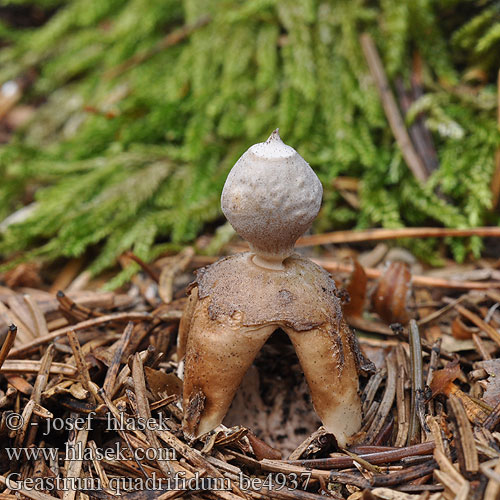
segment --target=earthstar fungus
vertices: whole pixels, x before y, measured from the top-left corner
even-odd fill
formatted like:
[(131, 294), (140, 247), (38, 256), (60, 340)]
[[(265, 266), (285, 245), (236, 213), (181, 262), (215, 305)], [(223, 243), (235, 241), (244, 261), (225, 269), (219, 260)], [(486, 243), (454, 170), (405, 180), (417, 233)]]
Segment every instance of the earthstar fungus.
[(362, 415), (358, 389), (358, 373), (364, 361), (355, 337), (345, 322), (334, 281), (326, 271), (311, 261), (293, 252), (295, 242), (310, 226), (320, 209), (322, 194), (321, 183), (306, 161), (292, 148), (284, 144), (276, 129), (267, 141), (250, 147), (235, 164), (228, 176), (222, 193), (221, 204), (224, 214), (236, 231), (249, 242), (251, 251), (224, 258), (198, 272), (179, 329), (179, 358), (185, 357), (183, 404), (184, 411), (183, 430), (188, 437), (198, 437), (210, 431), (221, 423), (247, 370), (270, 335), (279, 327), (287, 333), (295, 349), (309, 386), (315, 409), (327, 430), (335, 435), (339, 444), (345, 446), (347, 438), (360, 429)]

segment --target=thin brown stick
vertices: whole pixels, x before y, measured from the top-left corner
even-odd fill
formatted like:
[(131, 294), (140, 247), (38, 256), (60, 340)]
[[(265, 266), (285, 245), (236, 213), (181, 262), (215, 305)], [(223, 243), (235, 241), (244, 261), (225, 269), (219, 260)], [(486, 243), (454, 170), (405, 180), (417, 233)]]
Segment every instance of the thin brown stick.
[[(132, 376), (134, 384), (135, 394), (137, 405), (137, 415), (145, 421), (150, 421), (151, 417), (151, 412), (146, 393), (147, 392), (143, 365), (139, 353), (135, 353), (132, 359)], [(156, 433), (151, 429), (146, 426), (145, 433), (151, 446), (156, 449), (160, 449), (160, 444)], [(168, 461), (156, 458), (156, 462), (161, 471), (168, 477), (170, 475), (174, 473), (174, 472)]]
[(7, 358), (12, 347), (15, 341), (17, 333), (17, 328), (15, 325), (11, 324), (9, 328), (5, 339), (0, 350), (0, 370), (4, 363)]
[(99, 399), (97, 397), (96, 391), (93, 386), (87, 364), (84, 358), (81, 346), (74, 330), (70, 330), (67, 334), (67, 337), (74, 356), (77, 369), (78, 375), (80, 379), (81, 383), (85, 390), (89, 391), (92, 403)]
[(458, 458), (459, 465), (461, 473), (466, 477), (473, 480), (473, 475), (478, 472), (479, 466), (478, 453), (476, 448), (471, 426), (462, 403), (455, 395), (451, 394), (448, 399), (449, 411), (453, 418), (452, 422), (455, 429), (454, 435)]
[(35, 350), (40, 346), (49, 342), (63, 335), (65, 335), (70, 331), (84, 330), (85, 329), (107, 323), (113, 321), (135, 321), (148, 320), (152, 319), (152, 314), (145, 312), (126, 312), (122, 313), (114, 313), (84, 321), (76, 324), (61, 328), (52, 332), (48, 335), (38, 338), (11, 351), (8, 357), (24, 356)]
[(378, 475), (373, 478), (373, 486), (391, 486), (401, 484), (407, 484), (413, 480), (427, 475), (435, 470), (436, 464), (434, 460), (430, 460), (429, 462), (402, 470), (391, 474), (382, 474)]
[(383, 397), (374, 419), (367, 432), (365, 439), (365, 444), (371, 444), (382, 428), (387, 417), (391, 409), (396, 393), (396, 363), (394, 351), (393, 351), (387, 356), (386, 360), (387, 374), (386, 385)]
[(462, 237), (478, 236), (483, 237), (500, 237), (500, 227), (494, 226), (484, 226), (486, 227), (464, 228), (465, 229), (457, 228), (424, 227), (392, 229), (377, 228), (360, 231), (349, 230), (304, 236), (299, 239), (296, 244), (297, 247), (331, 244), (340, 244), (364, 242), (375, 241), (399, 239), (399, 238)]
[(78, 304), (70, 298), (61, 290), (59, 290), (56, 295), (57, 301), (58, 301), (61, 312), (66, 313), (65, 315), (69, 315), (69, 319), (73, 322), (73, 318), (79, 321), (83, 321), (95, 317), (101, 317), (104, 315), (102, 313), (96, 312), (89, 308)]
[(155, 269), (147, 263), (142, 260), (131, 251), (129, 251), (124, 253), (123, 256), (130, 259), (138, 264), (144, 272), (150, 276), (156, 283), (158, 283), (160, 272)]
[[(66, 460), (66, 478), (80, 478), (83, 466), (83, 460), (79, 458), (77, 453), (75, 453), (75, 457), (69, 460)], [(89, 431), (88, 429), (82, 429), (77, 433), (73, 447), (69, 442), (67, 445), (70, 449), (72, 448), (76, 450), (86, 448)], [(75, 500), (77, 489), (68, 488), (63, 491), (63, 500)]]
[(422, 350), (421, 339), (416, 320), (410, 320), (409, 331), (410, 361), (411, 371), (410, 375), (411, 381), (411, 395), (410, 418), (410, 423), (408, 435), (408, 445), (412, 445), (418, 436), (419, 426), (420, 397), (423, 390), (423, 369)]
[(450, 310), (457, 304), (463, 301), (468, 295), (462, 295), (445, 306), (440, 309), (417, 321), (418, 326), (421, 326), (432, 321), (433, 321)]
[(120, 339), (117, 347), (115, 351), (110, 365), (106, 374), (103, 386), (103, 390), (111, 397), (113, 396), (113, 389), (115, 385), (117, 375), (123, 353), (130, 340), (131, 335), (133, 331), (133, 323), (129, 322), (126, 327)]
[(396, 347), (397, 367), (398, 373), (396, 379), (396, 392), (397, 414), (397, 433), (395, 442), (395, 446), (402, 446), (406, 443), (409, 429), (409, 420), (410, 409), (409, 402), (405, 396), (405, 384), (408, 371), (405, 351), (401, 343)]
[(458, 304), (454, 307), (460, 314), (464, 316), (472, 322), (482, 330), (495, 342), (500, 346), (500, 333), (494, 328), (477, 315), (473, 313), (464, 307)]
[(211, 20), (210, 16), (204, 15), (198, 19), (195, 23), (178, 28), (169, 34), (152, 48), (142, 52), (137, 53), (122, 63), (103, 74), (106, 79), (111, 79), (116, 77), (147, 60), (156, 54), (172, 46), (176, 45), (184, 40), (193, 32), (207, 25)]
[[(415, 150), (425, 167), (428, 174), (429, 174), (436, 169), (437, 162), (437, 158), (434, 150), (429, 150), (425, 132), (429, 132), (425, 128), (425, 122), (420, 115), (408, 127), (408, 132), (413, 144), (414, 144)], [(407, 92), (403, 79), (399, 76), (395, 81), (395, 88), (398, 101), (402, 114), (405, 119), (414, 101), (411, 90)]]
[[(399, 461), (404, 458), (415, 456), (426, 455), (432, 452), (435, 446), (434, 442), (428, 442), (401, 448), (397, 448), (379, 452), (358, 454), (360, 458), (371, 464), (376, 465), (395, 462)], [(321, 469), (340, 468), (352, 467), (355, 459), (347, 456), (335, 457), (315, 459), (286, 461), (286, 463), (308, 467)]]
[[(45, 388), (48, 381), (51, 366), (53, 359), (53, 345), (49, 345), (41, 359), (39, 371), (31, 394), (30, 399), (23, 409), (22, 416), (23, 426), (15, 433), (15, 445), (18, 447), (23, 446), (25, 439), (27, 433), (30, 427), (31, 431), (30, 435), (33, 439), (36, 432), (36, 428), (30, 425), (33, 412), (35, 406), (41, 402), (41, 394)], [(30, 446), (30, 436), (28, 442), (24, 444), (24, 446)]]
[(35, 331), (36, 337), (40, 337), (49, 333), (46, 320), (44, 315), (37, 303), (31, 295), (25, 294), (23, 298), (29, 310), (35, 327)]
[[(15, 373), (29, 374), (38, 373), (41, 361), (37, 360), (29, 360), (7, 359), (0, 369), (0, 373), (14, 374)], [(50, 374), (60, 374), (68, 376), (72, 376), (76, 374), (77, 371), (75, 367), (64, 363), (52, 363), (50, 370)]]
[(428, 173), (421, 159), (416, 152), (410, 138), (394, 96), (391, 89), (381, 60), (374, 42), (372, 38), (368, 33), (363, 33), (360, 38), (362, 48), (372, 76), (375, 81), (382, 103), (385, 113), (394, 136), (401, 150), (403, 156), (408, 166), (417, 180), (423, 183), (428, 177)]

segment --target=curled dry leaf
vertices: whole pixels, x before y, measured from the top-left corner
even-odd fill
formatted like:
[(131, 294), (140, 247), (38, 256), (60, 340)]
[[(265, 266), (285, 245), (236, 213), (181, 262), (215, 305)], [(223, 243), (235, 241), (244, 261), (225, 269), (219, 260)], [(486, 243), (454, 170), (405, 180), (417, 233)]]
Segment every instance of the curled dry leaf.
[(148, 385), (155, 396), (159, 399), (167, 396), (174, 395), (180, 396), (182, 392), (182, 381), (173, 373), (168, 373), (145, 366), (144, 370)]
[(350, 300), (343, 306), (344, 312), (347, 316), (359, 317), (362, 315), (366, 296), (367, 282), (367, 277), (363, 267), (359, 264), (358, 260), (354, 260), (354, 269), (349, 282), (346, 288), (349, 294)]
[(22, 287), (26, 287), (41, 288), (42, 282), (40, 275), (41, 266), (39, 262), (31, 261), (32, 262), (22, 263), (10, 270), (5, 272), (2, 277), (7, 287), (11, 288)]
[(248, 432), (247, 437), (253, 450), (257, 460), (267, 459), (276, 460), (282, 460), (282, 455), (280, 451), (267, 444), (267, 443), (256, 436), (252, 432)]
[(477, 332), (477, 328), (469, 327), (457, 316), (452, 322), (451, 327), (451, 331), (454, 338), (459, 340), (463, 340), (472, 339), (472, 335)]
[(432, 397), (433, 397), (439, 394), (443, 394), (448, 395), (453, 387), (453, 381), (460, 376), (461, 371), (460, 366), (458, 360), (454, 360), (448, 364), (445, 368), (435, 371), (430, 385), (432, 392)]
[(411, 282), (411, 273), (407, 264), (402, 262), (391, 262), (381, 277), (377, 287), (372, 296), (372, 305), (374, 310), (382, 319), (388, 323), (395, 323), (408, 324), (410, 317), (408, 306), (412, 291)]

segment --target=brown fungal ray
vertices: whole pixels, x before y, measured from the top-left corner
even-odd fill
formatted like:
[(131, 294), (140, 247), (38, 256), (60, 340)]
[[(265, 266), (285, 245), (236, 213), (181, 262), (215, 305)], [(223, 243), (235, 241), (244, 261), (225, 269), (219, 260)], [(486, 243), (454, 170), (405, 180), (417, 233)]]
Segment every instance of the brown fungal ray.
[(315, 410), (327, 430), (336, 436), (338, 444), (343, 447), (347, 444), (347, 438), (359, 430), (361, 423), (360, 399), (358, 393), (358, 372), (354, 356), (350, 353), (343, 352), (351, 347), (346, 336), (351, 335), (346, 325), (342, 323), (340, 331), (333, 335), (329, 329), (330, 325), (320, 328), (299, 332), (285, 328), (293, 344), (309, 386)]
[(326, 428), (335, 435), (340, 445), (345, 445), (347, 437), (358, 430), (361, 422), (361, 407), (358, 392), (358, 357), (353, 348), (355, 341), (343, 318), (334, 282), (326, 271), (309, 260), (294, 254), (283, 261), (283, 269), (278, 271), (257, 266), (251, 261), (252, 253), (244, 253), (222, 259), (197, 274), (198, 295), (188, 336), (185, 366), (183, 403), (185, 409), (192, 406), (191, 400), (201, 391), (205, 397), (204, 407), (194, 420), (186, 411), (183, 426), (189, 437), (197, 437), (211, 430), (221, 423), (244, 375), (262, 346), (274, 330), (281, 327), (290, 336), (309, 385), (315, 407)]
[[(274, 330), (275, 326), (268, 326), (252, 328), (243, 328), (210, 319), (207, 307), (207, 301), (199, 301), (196, 309), (188, 339), (184, 377), (183, 407), (185, 408), (183, 423), (184, 431), (189, 438), (197, 437), (210, 431), (221, 423), (246, 372), (263, 345)], [(194, 405), (203, 397), (203, 405)], [(198, 411), (188, 411), (196, 406)]]

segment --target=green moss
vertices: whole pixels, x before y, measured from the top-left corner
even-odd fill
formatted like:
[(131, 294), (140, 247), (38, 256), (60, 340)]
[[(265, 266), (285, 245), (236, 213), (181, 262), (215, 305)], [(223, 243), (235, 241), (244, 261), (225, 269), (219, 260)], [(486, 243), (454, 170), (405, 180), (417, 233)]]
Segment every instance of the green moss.
[[(468, 227), (499, 220), (489, 212), (491, 197), (489, 189), (499, 137), (495, 116), (495, 82), (500, 44), (500, 3), (465, 0), (382, 0), (375, 2), (360, 0), (303, 1), (283, 0), (168, 0), (47, 0), (41, 7), (58, 8), (48, 22), (39, 28), (17, 29), (1, 24), (0, 36), (7, 45), (0, 52), (0, 83), (36, 72), (32, 85), (25, 90), (24, 102), (38, 104), (34, 118), (7, 144), (0, 147), (0, 219), (23, 206), (27, 193), (36, 190), (34, 210), (25, 221), (11, 226), (0, 237), (0, 252), (5, 256), (31, 251), (48, 258), (80, 256), (90, 245), (101, 250), (90, 269), (96, 273), (113, 264), (121, 253), (130, 248), (146, 261), (167, 244), (182, 245), (192, 241), (208, 222), (222, 221), (218, 200), (224, 179), (235, 160), (253, 143), (263, 141), (274, 128), (312, 164), (325, 186), (325, 203), (315, 228), (325, 231), (348, 227), (396, 227), (425, 224)], [(415, 53), (422, 57), (426, 94), (416, 102), (407, 118), (409, 124), (424, 111), (436, 145), (440, 165), (424, 187), (416, 184), (395, 143), (360, 47), (359, 35), (366, 30), (375, 38), (389, 77), (409, 82)], [(333, 188), (332, 180), (339, 175), (355, 176), (361, 180), (359, 211), (347, 206)], [(158, 49), (158, 43), (168, 34), (207, 15), (212, 20), (169, 48)], [(462, 259), (471, 251), (477, 255), (481, 247), (479, 239), (454, 239), (449, 242), (456, 259)], [(471, 68), (482, 70), (488, 81), (464, 91)], [(431, 254), (436, 245), (431, 241), (414, 244), (419, 255)], [(121, 64), (139, 54), (143, 61), (117, 71)]]

